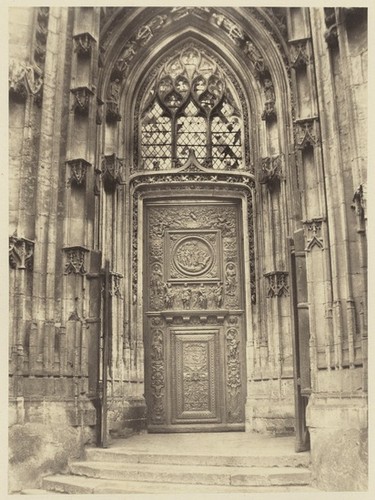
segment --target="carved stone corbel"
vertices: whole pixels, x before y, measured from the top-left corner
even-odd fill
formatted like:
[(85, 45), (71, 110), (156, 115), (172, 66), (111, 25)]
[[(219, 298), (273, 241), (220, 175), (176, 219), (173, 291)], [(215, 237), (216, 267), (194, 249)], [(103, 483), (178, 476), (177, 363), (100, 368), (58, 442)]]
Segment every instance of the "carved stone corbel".
[(304, 150), (308, 148), (312, 148), (319, 145), (319, 140), (318, 121), (317, 117), (307, 117), (309, 118), (295, 120), (296, 132), (296, 136), (297, 148), (300, 150)]
[(86, 254), (89, 254), (89, 249), (83, 246), (73, 246), (71, 247), (64, 247), (63, 250), (66, 258), (64, 274), (66, 275), (71, 274), (76, 274), (85, 275), (87, 272), (85, 265)]
[(81, 158), (77, 158), (79, 159), (74, 159), (66, 161), (66, 163), (70, 168), (70, 176), (67, 181), (69, 186), (73, 185), (80, 186), (84, 185), (86, 181), (86, 176), (88, 167), (92, 164)]
[(90, 102), (91, 98), (94, 94), (92, 90), (87, 87), (78, 87), (70, 90), (74, 96), (74, 101), (72, 107), (72, 111), (76, 114), (87, 116), (89, 112)]
[(322, 224), (325, 220), (325, 217), (318, 217), (303, 221), (305, 230), (306, 244), (305, 251), (310, 252), (315, 246), (323, 250)]
[(113, 191), (118, 184), (122, 182), (123, 169), (124, 165), (124, 160), (119, 158), (114, 154), (104, 156), (102, 162), (102, 176), (104, 188), (108, 191)]
[(273, 157), (266, 157), (261, 159), (261, 170), (260, 174), (259, 179), (260, 184), (265, 184), (271, 192), (277, 185), (279, 185), (282, 178), (282, 155), (278, 155)]
[(12, 269), (21, 269), (33, 270), (34, 241), (25, 238), (21, 238), (14, 235), (9, 237), (9, 264)]
[(267, 298), (281, 297), (283, 296), (288, 297), (289, 293), (288, 272), (282, 271), (272, 271), (274, 272), (265, 273), (264, 276), (267, 281)]
[(290, 46), (290, 53), (291, 67), (295, 69), (303, 68), (307, 66), (310, 62), (310, 56), (308, 44), (308, 39), (302, 40), (290, 41), (291, 48)]
[(88, 57), (91, 55), (93, 46), (96, 42), (95, 38), (89, 33), (88, 32), (84, 32), (76, 35), (73, 37), (75, 45), (75, 49), (74, 49), (77, 54), (78, 55), (82, 57)]

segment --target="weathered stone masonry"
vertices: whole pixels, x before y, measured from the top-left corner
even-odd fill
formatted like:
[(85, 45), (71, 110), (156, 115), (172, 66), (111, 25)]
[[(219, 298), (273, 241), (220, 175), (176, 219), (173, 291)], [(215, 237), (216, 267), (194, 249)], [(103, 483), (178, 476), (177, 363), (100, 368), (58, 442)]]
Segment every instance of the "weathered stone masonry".
[[(294, 395), (296, 388), (293, 340), (298, 316), (308, 339), (303, 354), (311, 384), (305, 388), (306, 422), (310, 435), (312, 469), (317, 487), (329, 490), (364, 490), (367, 482), (367, 210), (367, 10), (358, 8), (214, 8), (198, 7), (158, 8), (43, 7), (10, 9), (9, 72), (9, 258), (10, 302), (9, 357), (10, 491), (38, 485), (42, 476), (65, 468), (69, 458), (80, 456), (85, 444), (97, 442), (102, 373), (101, 355), (103, 310), (102, 269), (108, 259), (111, 279), (110, 358), (108, 373), (108, 424), (112, 436), (146, 428), (142, 300), (143, 260), (142, 251), (143, 198), (190, 192), (223, 196), (228, 192), (242, 201), (246, 264), (244, 298), (246, 319), (245, 429), (278, 434), (294, 432), (296, 425)], [(240, 103), (244, 123), (243, 169), (211, 170), (210, 160), (187, 171), (176, 157), (169, 172), (145, 171), (138, 146), (144, 93), (165, 63), (189, 45), (221, 68)], [(304, 262), (293, 283), (287, 238), (292, 239)], [(297, 296), (298, 313), (291, 306)]]

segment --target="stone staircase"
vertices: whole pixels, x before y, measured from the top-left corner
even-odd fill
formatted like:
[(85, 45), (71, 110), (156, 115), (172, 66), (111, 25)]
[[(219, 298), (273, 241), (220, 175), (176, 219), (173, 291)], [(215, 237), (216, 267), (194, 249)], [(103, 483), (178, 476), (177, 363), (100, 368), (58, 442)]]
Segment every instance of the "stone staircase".
[(42, 487), (46, 490), (69, 494), (106, 493), (128, 494), (135, 493), (175, 494), (196, 493), (294, 492), (317, 491), (310, 487), (309, 453), (294, 453), (293, 448), (293, 438), (275, 438), (246, 433), (210, 433), (208, 434), (176, 434), (150, 435), (146, 434), (114, 441), (108, 449), (87, 448), (85, 460), (70, 463), (70, 474), (52, 476), (44, 478)]

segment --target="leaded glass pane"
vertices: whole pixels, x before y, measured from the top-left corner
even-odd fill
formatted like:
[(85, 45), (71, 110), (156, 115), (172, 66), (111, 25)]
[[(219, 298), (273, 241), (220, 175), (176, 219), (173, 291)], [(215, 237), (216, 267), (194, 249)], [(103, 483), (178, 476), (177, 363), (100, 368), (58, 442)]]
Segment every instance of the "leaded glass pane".
[(226, 101), (224, 101), (219, 114), (213, 118), (211, 127), (212, 141), (212, 167), (215, 169), (239, 169), (243, 168), (242, 163), (242, 148), (241, 139), (242, 123), (241, 119), (237, 116), (233, 106)]
[(187, 159), (190, 149), (194, 149), (197, 159), (201, 161), (205, 159), (207, 154), (206, 147), (206, 119), (197, 115), (200, 110), (191, 101), (184, 111), (184, 115), (179, 118), (177, 122), (177, 157), (182, 160)]
[(145, 114), (142, 119), (141, 140), (141, 148), (144, 170), (154, 170), (167, 169), (171, 168), (172, 142), (171, 119), (167, 116), (163, 116), (163, 109), (156, 101), (149, 110)]

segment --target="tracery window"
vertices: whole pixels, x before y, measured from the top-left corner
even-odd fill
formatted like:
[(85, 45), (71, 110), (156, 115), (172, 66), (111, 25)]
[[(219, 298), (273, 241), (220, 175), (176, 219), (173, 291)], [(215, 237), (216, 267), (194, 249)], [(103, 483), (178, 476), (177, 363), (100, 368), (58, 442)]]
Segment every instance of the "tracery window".
[(184, 49), (165, 63), (147, 88), (141, 104), (140, 121), (140, 150), (141, 170), (164, 170), (183, 166), (192, 148), (199, 162), (209, 168), (221, 170), (233, 170), (244, 169), (244, 131), (241, 105), (236, 90), (217, 63), (195, 47), (189, 47)]

